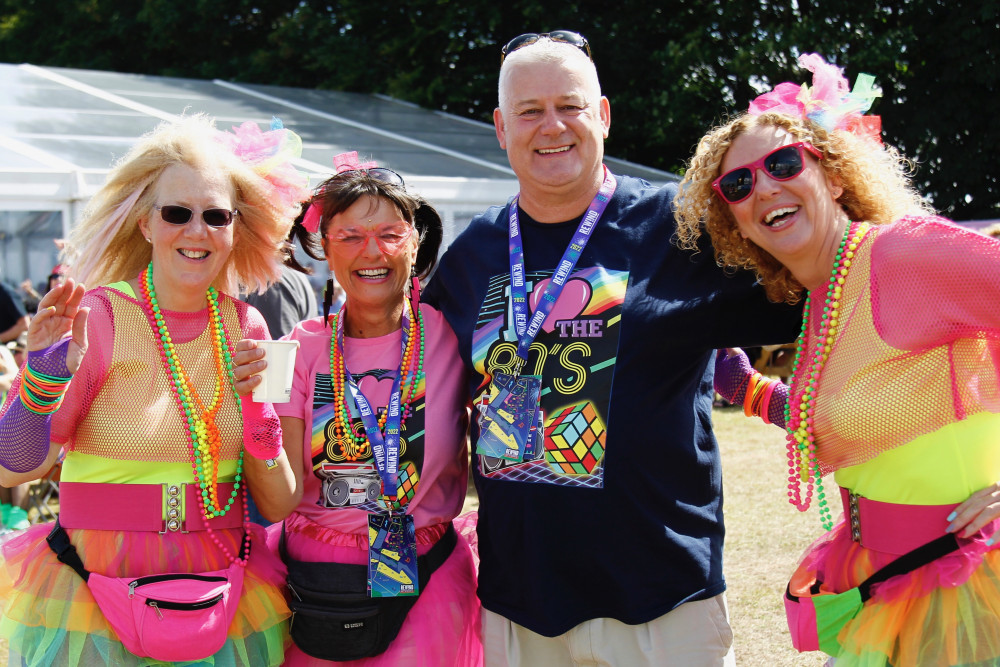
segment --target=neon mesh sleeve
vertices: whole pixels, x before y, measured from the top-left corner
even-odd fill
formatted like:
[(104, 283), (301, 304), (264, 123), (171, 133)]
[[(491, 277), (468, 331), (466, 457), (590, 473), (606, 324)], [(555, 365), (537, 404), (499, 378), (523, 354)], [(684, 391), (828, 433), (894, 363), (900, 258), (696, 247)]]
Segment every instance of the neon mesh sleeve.
[[(241, 411), (243, 422), (243, 439), (245, 451), (253, 457), (264, 460), (277, 457), (282, 448), (282, 432), (279, 419), (271, 402), (258, 403), (253, 401), (252, 395), (241, 396)], [(270, 340), (270, 336), (263, 316), (254, 307), (246, 306), (243, 327), (246, 338), (258, 340)]]
[(940, 217), (917, 218), (909, 217), (882, 229), (872, 246), (871, 294), (873, 317), (878, 334), (888, 344), (900, 350), (925, 350), (963, 338), (1000, 337), (1000, 241), (958, 226)]
[[(742, 405), (745, 398), (750, 376), (756, 372), (745, 353), (741, 351), (737, 355), (727, 356), (726, 350), (717, 350), (714, 385), (717, 392), (726, 400), (735, 405)], [(785, 428), (785, 406), (787, 402), (789, 390), (789, 386), (778, 381), (768, 403), (768, 421), (781, 428)]]
[[(0, 420), (0, 465), (13, 472), (21, 473), (33, 470), (43, 464), (50, 449), (52, 414), (38, 414), (26, 408), (19, 397), (23, 371), (20, 371), (10, 392), (10, 398)], [(72, 375), (66, 365), (67, 352), (71, 339), (66, 338), (51, 346), (28, 353), (27, 364), (36, 372), (59, 378), (68, 378)]]

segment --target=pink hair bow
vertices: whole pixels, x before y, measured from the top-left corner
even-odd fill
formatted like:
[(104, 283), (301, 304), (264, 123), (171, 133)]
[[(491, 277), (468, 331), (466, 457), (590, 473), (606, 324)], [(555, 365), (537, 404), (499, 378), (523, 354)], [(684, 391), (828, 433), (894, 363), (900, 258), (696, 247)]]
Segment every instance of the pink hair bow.
[(807, 118), (818, 124), (828, 131), (839, 129), (880, 142), (881, 125), (879, 116), (862, 116), (869, 110), (874, 99), (881, 95), (874, 87), (874, 77), (867, 74), (860, 74), (852, 92), (840, 68), (828, 63), (818, 53), (802, 54), (798, 60), (800, 66), (813, 73), (813, 84), (811, 88), (806, 84), (800, 85), (788, 82), (778, 84), (771, 92), (760, 95), (750, 103), (748, 111), (749, 115), (759, 115), (772, 112)]
[(322, 215), (322, 208), (318, 200), (315, 198), (308, 208), (304, 216), (301, 225), (310, 233), (316, 233), (319, 231)]
[[(333, 156), (333, 164), (337, 174), (352, 171), (371, 169), (378, 166), (376, 162), (370, 161), (363, 163), (359, 161), (357, 151), (350, 151)], [(301, 224), (310, 233), (318, 233), (322, 217), (322, 207), (315, 196), (305, 214)]]
[(349, 171), (363, 170), (375, 168), (379, 165), (373, 161), (363, 163), (359, 162), (357, 151), (352, 151), (339, 154), (333, 157), (333, 163), (337, 174)]

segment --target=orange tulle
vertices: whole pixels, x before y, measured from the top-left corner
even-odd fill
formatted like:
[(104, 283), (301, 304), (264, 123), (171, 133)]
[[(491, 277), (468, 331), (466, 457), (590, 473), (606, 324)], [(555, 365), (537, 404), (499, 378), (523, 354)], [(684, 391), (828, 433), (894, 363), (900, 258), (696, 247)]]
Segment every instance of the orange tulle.
[[(1000, 665), (1000, 545), (986, 546), (986, 540), (1000, 525), (995, 522), (962, 544), (960, 550), (908, 574), (895, 577), (874, 588), (872, 597), (857, 616), (844, 626), (838, 636), (842, 651), (836, 657), (836, 667), (854, 666), (935, 667)], [(843, 592), (857, 585), (878, 569), (895, 559), (894, 555), (866, 549), (851, 540), (849, 527), (841, 523), (811, 546), (803, 559), (802, 566), (816, 573), (833, 591)]]

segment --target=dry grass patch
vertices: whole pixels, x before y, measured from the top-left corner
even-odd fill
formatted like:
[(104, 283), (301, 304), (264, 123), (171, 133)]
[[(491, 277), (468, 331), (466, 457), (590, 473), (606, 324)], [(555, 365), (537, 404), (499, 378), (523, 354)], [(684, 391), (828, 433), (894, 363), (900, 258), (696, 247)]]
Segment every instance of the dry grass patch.
[[(737, 664), (742, 667), (773, 666), (811, 667), (823, 665), (826, 655), (818, 652), (801, 654), (793, 649), (786, 625), (782, 598), (787, 581), (802, 552), (822, 531), (815, 508), (802, 514), (787, 502), (787, 477), (783, 431), (759, 420), (746, 418), (738, 407), (714, 410), (713, 421), (722, 454), (725, 516), (727, 531), (724, 555), (724, 569), (728, 585), (727, 595), (735, 637)], [(832, 480), (825, 481), (831, 488), (828, 494), (836, 489)]]

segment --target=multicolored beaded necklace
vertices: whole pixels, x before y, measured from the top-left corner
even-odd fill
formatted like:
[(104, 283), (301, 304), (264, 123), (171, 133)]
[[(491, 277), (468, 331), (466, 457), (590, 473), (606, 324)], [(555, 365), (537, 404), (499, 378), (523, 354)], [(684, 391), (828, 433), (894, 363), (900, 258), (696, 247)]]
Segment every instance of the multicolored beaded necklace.
[[(334, 437), (344, 445), (345, 459), (351, 462), (372, 456), (372, 447), (363, 428), (358, 434), (351, 427), (350, 408), (347, 402), (349, 393), (345, 391), (345, 379), (348, 372), (343, 354), (336, 343), (337, 335), (331, 335), (330, 352), (331, 383), (334, 394), (334, 405), (338, 406), (334, 428)], [(424, 376), (425, 332), (423, 318), (418, 307), (415, 312), (407, 299), (403, 304), (410, 314), (408, 328), (404, 331), (405, 347), (400, 360), (399, 376), (402, 380), (401, 413), (401, 428), (411, 413), (410, 404), (418, 387)], [(339, 322), (346, 314), (346, 303), (337, 314), (332, 317), (332, 330), (337, 333)], [(380, 432), (385, 435), (388, 409), (381, 411), (378, 422)]]
[[(151, 262), (140, 276), (139, 284), (142, 297), (141, 304), (157, 339), (160, 356), (170, 382), (170, 386), (191, 442), (191, 461), (195, 479), (201, 489), (198, 499), (203, 516), (207, 519), (224, 516), (231, 508), (239, 494), (242, 484), (243, 450), (239, 453), (233, 490), (223, 507), (218, 494), (218, 479), (221, 460), (221, 434), (215, 419), (223, 400), (222, 382), (225, 375), (238, 407), (241, 403), (234, 386), (232, 347), (220, 313), (217, 292), (213, 286), (206, 291), (216, 370), (212, 400), (206, 409), (181, 362), (171, 338), (157, 299), (152, 277), (153, 267)], [(238, 556), (233, 556), (209, 527), (210, 538), (233, 560), (239, 560)], [(249, 523), (249, 517), (244, 486), (244, 524)], [(245, 539), (249, 539), (249, 533), (245, 531)]]
[[(795, 390), (791, 395), (785, 409), (787, 430), (788, 485), (789, 502), (800, 511), (806, 511), (810, 506), (815, 483), (821, 523), (827, 531), (833, 528), (832, 514), (826, 496), (817, 459), (814, 426), (814, 400), (822, 369), (828, 357), (839, 326), (839, 307), (843, 286), (857, 248), (870, 228), (869, 223), (852, 223), (847, 225), (836, 255), (828, 283), (818, 332), (807, 371), (801, 378), (798, 372), (807, 342), (807, 335), (811, 330), (813, 314), (807, 297), (797, 350), (793, 361), (791, 385), (794, 389), (803, 383), (797, 411), (791, 411)], [(802, 482), (807, 485), (804, 499), (801, 492)]]

